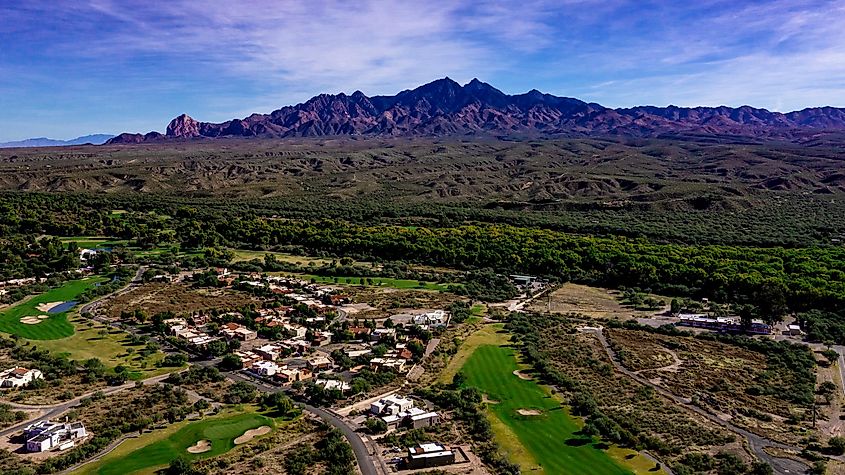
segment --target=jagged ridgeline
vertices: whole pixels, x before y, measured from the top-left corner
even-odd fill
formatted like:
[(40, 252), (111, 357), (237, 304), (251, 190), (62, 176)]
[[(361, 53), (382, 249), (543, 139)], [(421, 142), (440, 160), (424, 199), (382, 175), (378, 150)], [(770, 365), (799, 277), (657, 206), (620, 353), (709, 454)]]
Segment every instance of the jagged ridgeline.
[(235, 119), (220, 123), (200, 122), (185, 114), (172, 119), (163, 136), (160, 132), (125, 133), (111, 139), (110, 143), (133, 143), (203, 137), (391, 136), (431, 136), (485, 134), (500, 136), (615, 135), (638, 137), (680, 136), (771, 137), (794, 139), (811, 137), (821, 131), (845, 131), (845, 110), (831, 107), (816, 107), (785, 113), (750, 107), (697, 107), (691, 108), (642, 106), (624, 109), (614, 109), (573, 98), (545, 94), (535, 89), (523, 94), (509, 95), (475, 78), (463, 86), (447, 77), (391, 96), (367, 96), (358, 90), (352, 94), (321, 94), (301, 104), (283, 107), (268, 114), (256, 113), (242, 119)]

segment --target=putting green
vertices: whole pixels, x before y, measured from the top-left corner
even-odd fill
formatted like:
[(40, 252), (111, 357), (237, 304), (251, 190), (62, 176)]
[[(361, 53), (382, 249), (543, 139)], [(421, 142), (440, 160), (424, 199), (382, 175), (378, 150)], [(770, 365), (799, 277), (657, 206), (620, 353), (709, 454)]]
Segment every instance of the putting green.
[[(32, 340), (53, 340), (68, 337), (74, 335), (74, 326), (67, 321), (67, 314), (72, 308), (59, 313), (50, 313), (36, 308), (41, 304), (74, 300), (78, 296), (98, 283), (107, 280), (100, 277), (93, 277), (85, 279), (69, 281), (58, 287), (16, 305), (0, 313), (0, 332), (12, 334)], [(37, 323), (30, 324), (24, 323), (20, 320), (36, 322), (31, 317), (37, 318)]]
[[(125, 475), (165, 466), (179, 455), (191, 460), (216, 456), (224, 453), (235, 447), (234, 440), (248, 430), (264, 426), (275, 427), (274, 422), (271, 418), (251, 412), (232, 415), (218, 416), (190, 423), (165, 438), (139, 448), (127, 454), (105, 457), (96, 463), (95, 467), (86, 468), (83, 472), (101, 475)], [(211, 443), (210, 450), (200, 453), (191, 454), (186, 449), (205, 439)], [(153, 432), (150, 436), (158, 435)]]
[[(522, 379), (513, 373), (519, 369), (513, 350), (506, 347), (488, 344), (479, 346), (465, 363), (462, 370), (467, 378), (467, 385), (479, 388), (492, 402), (488, 405), (489, 415), (495, 418), (493, 424), (497, 438), (505, 449), (511, 448), (511, 452), (526, 472), (539, 469), (548, 474), (588, 475), (592, 474), (627, 475), (633, 473), (615, 462), (606, 452), (575, 434), (580, 428), (577, 422), (549, 391), (532, 380)], [(510, 434), (519, 440), (507, 440)]]

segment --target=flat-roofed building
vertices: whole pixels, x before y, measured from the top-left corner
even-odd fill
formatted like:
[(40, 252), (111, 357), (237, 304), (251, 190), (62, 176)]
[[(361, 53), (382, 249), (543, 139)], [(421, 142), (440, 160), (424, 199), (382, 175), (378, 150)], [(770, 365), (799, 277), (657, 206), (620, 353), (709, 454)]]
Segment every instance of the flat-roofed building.
[(455, 452), (440, 444), (434, 443), (425, 443), (408, 449), (408, 455), (405, 460), (407, 469), (418, 469), (442, 466), (455, 463)]

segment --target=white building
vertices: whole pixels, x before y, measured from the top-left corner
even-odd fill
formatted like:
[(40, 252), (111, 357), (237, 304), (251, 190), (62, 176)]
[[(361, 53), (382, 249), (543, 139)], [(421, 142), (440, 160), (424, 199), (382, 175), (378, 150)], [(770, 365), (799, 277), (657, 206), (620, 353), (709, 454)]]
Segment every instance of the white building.
[(269, 377), (273, 376), (284, 369), (272, 361), (257, 361), (252, 366), (252, 371), (261, 376)]
[(335, 380), (322, 379), (318, 379), (314, 381), (315, 385), (319, 386), (328, 391), (331, 390), (336, 390), (345, 393), (351, 389), (351, 385), (345, 381)]
[(382, 358), (372, 358), (370, 361), (370, 366), (373, 371), (391, 371), (397, 373), (401, 373), (405, 372), (406, 360), (400, 358), (386, 357)]
[(21, 367), (16, 367), (0, 372), (0, 388), (14, 388), (26, 386), (36, 379), (43, 379), (43, 375), (41, 371), (37, 369), (29, 369)]
[(74, 444), (67, 444), (84, 438), (88, 435), (84, 426), (81, 422), (67, 423), (59, 423), (47, 421), (42, 421), (29, 425), (24, 430), (24, 437), (26, 441), (26, 450), (29, 452), (41, 452), (49, 450), (55, 447), (63, 447), (68, 448)]
[(383, 398), (378, 401), (371, 404), (370, 411), (372, 414), (380, 416), (393, 415), (408, 411), (413, 407), (413, 400), (395, 394)]
[(416, 325), (428, 328), (429, 327), (434, 327), (445, 326), (447, 319), (447, 315), (445, 311), (441, 310), (436, 310), (432, 312), (428, 312), (420, 315), (415, 315), (412, 322)]

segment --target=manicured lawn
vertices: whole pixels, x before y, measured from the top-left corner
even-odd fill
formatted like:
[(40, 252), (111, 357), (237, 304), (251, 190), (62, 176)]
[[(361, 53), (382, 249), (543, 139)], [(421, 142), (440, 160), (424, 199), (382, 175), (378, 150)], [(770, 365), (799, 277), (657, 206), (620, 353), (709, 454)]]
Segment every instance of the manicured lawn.
[(365, 278), (367, 277), (328, 276), (306, 275), (298, 275), (297, 277), (307, 280), (313, 279), (316, 283), (329, 284), (352, 285), (360, 285), (378, 287), (386, 287), (398, 289), (413, 289), (443, 291), (447, 290), (450, 284), (441, 284), (434, 282), (422, 282), (415, 280), (375, 277)]
[[(68, 311), (52, 314), (37, 309), (38, 304), (54, 302), (62, 302), (73, 300), (79, 295), (99, 282), (103, 282), (107, 279), (99, 277), (93, 277), (85, 279), (69, 281), (58, 287), (12, 307), (0, 313), (0, 332), (13, 334), (32, 340), (53, 340), (68, 337), (74, 334), (74, 326), (68, 322), (67, 316)], [(49, 318), (41, 320), (38, 324), (25, 324), (20, 321), (22, 317), (48, 315)]]
[[(586, 475), (599, 473), (609, 475), (634, 473), (619, 464), (606, 452), (575, 434), (581, 428), (577, 419), (570, 416), (559, 400), (551, 395), (548, 389), (531, 380), (524, 380), (513, 374), (519, 367), (513, 349), (495, 344), (483, 344), (478, 346), (466, 362), (462, 369), (467, 378), (467, 385), (479, 388), (492, 401), (488, 406), (489, 415), (495, 418), (493, 428), (499, 442), (526, 471), (539, 469), (548, 474)], [(519, 409), (539, 411), (539, 415), (519, 415)]]
[(295, 255), (286, 253), (265, 251), (261, 251), (238, 249), (228, 249), (234, 253), (233, 262), (245, 261), (258, 259), (263, 261), (265, 255), (270, 254), (274, 256), (277, 261), (301, 265), (307, 265), (313, 262), (315, 266), (320, 266), (328, 264), (333, 260), (327, 259)]
[[(83, 467), (80, 473), (103, 475), (126, 475), (141, 471), (150, 471), (155, 468), (165, 466), (176, 457), (181, 455), (189, 459), (207, 458), (222, 454), (234, 448), (234, 439), (243, 434), (247, 430), (266, 425), (275, 427), (274, 419), (252, 412), (212, 416), (203, 420), (182, 424), (174, 431), (154, 432), (137, 439), (130, 447), (145, 444), (131, 451), (118, 449), (90, 466)], [(199, 454), (189, 454), (186, 449), (201, 440), (210, 440), (212, 450)]]
[(158, 368), (155, 364), (163, 358), (163, 353), (157, 352), (146, 357), (142, 357), (139, 353), (145, 345), (129, 345), (129, 334), (90, 320), (81, 317), (74, 311), (67, 319), (75, 328), (75, 333), (69, 337), (58, 339), (33, 341), (34, 345), (41, 349), (46, 349), (57, 354), (65, 354), (68, 358), (82, 361), (91, 358), (98, 358), (106, 365), (110, 367), (121, 365), (129, 368), (133, 379), (143, 379), (178, 370), (179, 368), (168, 367)]
[(462, 342), (457, 352), (450, 360), (448, 364), (439, 375), (438, 381), (445, 384), (451, 384), (455, 374), (460, 371), (467, 361), (473, 354), (478, 347), (482, 345), (502, 345), (507, 344), (509, 338), (508, 334), (503, 331), (504, 324), (490, 324), (482, 327), (473, 333)]
[(74, 242), (81, 248), (95, 249), (102, 248), (112, 248), (120, 246), (129, 246), (129, 241), (127, 240), (115, 239), (107, 237), (97, 236), (74, 236), (72, 237), (61, 237), (60, 239), (66, 246), (73, 242)]
[[(99, 236), (76, 236), (72, 237), (59, 237), (66, 247), (72, 242), (76, 243), (80, 248), (95, 249), (111, 249), (117, 247), (124, 247), (135, 253), (139, 257), (147, 257), (157, 255), (171, 250), (176, 246), (172, 243), (164, 243), (150, 249), (143, 249), (131, 243), (131, 241)], [(190, 254), (178, 251), (176, 251), (177, 256), (184, 256)]]

